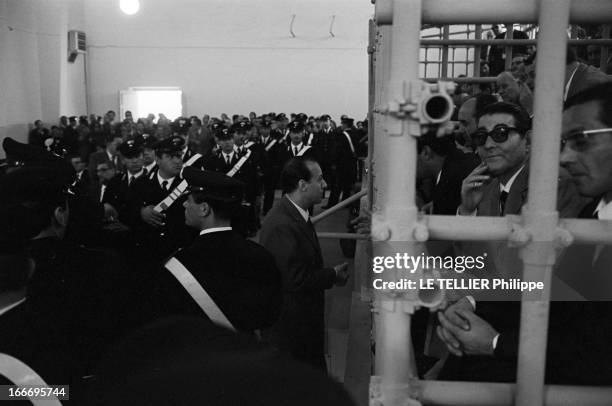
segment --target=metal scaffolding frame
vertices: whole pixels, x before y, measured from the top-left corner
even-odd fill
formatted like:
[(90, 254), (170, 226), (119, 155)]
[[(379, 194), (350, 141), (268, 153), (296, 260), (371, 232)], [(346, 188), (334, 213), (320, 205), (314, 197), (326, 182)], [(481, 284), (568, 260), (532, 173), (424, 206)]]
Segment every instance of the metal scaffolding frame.
[[(568, 246), (573, 241), (612, 242), (612, 225), (608, 222), (581, 220), (559, 220), (555, 207), (562, 111), (562, 96), (567, 38), (565, 30), (570, 20), (576, 23), (604, 23), (612, 21), (612, 9), (608, 0), (486, 0), (462, 0), (459, 8), (456, 0), (375, 0), (376, 34), (371, 36), (370, 52), (375, 63), (370, 65), (371, 85), (370, 119), (372, 201), (372, 238), (375, 242), (373, 255), (384, 255), (394, 251), (417, 255), (424, 251), (423, 244), (428, 238), (462, 240), (490, 239), (511, 240), (522, 248), (525, 277), (549, 281), (554, 260), (554, 244), (532, 244), (545, 241)], [(529, 190), (534, 190), (522, 215), (502, 218), (437, 216), (419, 217), (415, 203), (416, 139), (420, 134), (420, 120), (414, 112), (419, 101), (414, 91), (418, 77), (419, 33), (421, 24), (485, 24), (500, 21), (515, 21), (523, 23), (539, 23), (537, 76), (534, 107), (534, 134), (531, 147)], [(410, 336), (411, 313), (423, 302), (411, 292), (376, 291), (374, 327), (376, 342), (374, 373), (370, 385), (370, 404), (390, 406), (429, 404), (460, 405), (491, 405), (607, 404), (612, 396), (612, 388), (594, 388), (544, 385), (544, 374), (549, 303), (548, 295), (537, 301), (522, 302), (517, 383), (512, 384), (418, 381)], [(396, 280), (400, 275), (385, 271), (385, 278)], [(438, 83), (438, 89), (444, 90), (444, 83)]]

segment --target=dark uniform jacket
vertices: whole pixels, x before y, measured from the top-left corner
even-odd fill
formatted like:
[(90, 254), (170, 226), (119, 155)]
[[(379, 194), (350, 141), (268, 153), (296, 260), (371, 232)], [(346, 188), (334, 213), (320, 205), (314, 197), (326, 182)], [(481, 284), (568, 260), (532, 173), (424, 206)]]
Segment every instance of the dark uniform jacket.
[[(24, 342), (23, 360), (40, 373), (48, 384), (69, 384), (71, 401), (78, 405), (77, 394), (84, 382), (82, 377), (92, 374), (95, 364), (104, 351), (132, 327), (138, 318), (135, 307), (132, 303), (133, 284), (125, 264), (120, 258), (107, 251), (85, 249), (72, 243), (50, 237), (31, 241), (30, 254), (35, 263), (35, 271), (28, 284), (27, 300), (17, 312), (24, 311), (23, 317), (29, 325), (24, 334), (38, 334)], [(26, 347), (32, 338), (38, 341), (34, 347)]]
[(291, 201), (285, 196), (276, 204), (268, 214), (261, 230), (260, 239), (262, 245), (271, 252), (281, 273), (283, 294), (283, 303), (280, 319), (271, 332), (271, 340), (283, 350), (290, 352), (294, 357), (325, 370), (324, 351), (324, 290), (332, 287), (336, 277), (334, 269), (324, 267), (320, 246), (313, 226), (305, 221)]
[[(282, 297), (280, 275), (272, 255), (257, 243), (243, 238), (236, 231), (220, 231), (198, 236), (191, 245), (173, 254), (190, 272), (237, 330), (248, 332), (269, 327), (276, 321), (280, 312)], [(163, 269), (163, 282), (158, 285), (162, 296), (158, 302), (163, 304), (162, 312), (174, 314), (191, 315), (202, 317), (207, 317), (199, 306), (168, 270)]]
[(334, 130), (330, 128), (327, 132), (323, 130), (319, 131), (315, 133), (312, 142), (312, 147), (313, 147), (315, 156), (321, 167), (335, 165), (334, 161), (335, 149), (335, 134)]
[[(303, 142), (300, 147), (298, 151), (298, 155), (296, 155), (294, 150), (295, 146), (293, 144), (289, 143), (284, 147), (282, 151), (282, 155), (283, 165), (290, 159), (296, 156), (300, 156), (307, 158), (312, 158), (316, 159), (314, 149)], [(301, 155), (300, 154), (301, 151)]]
[(174, 188), (180, 184), (183, 179), (179, 176), (175, 177), (173, 182), (169, 187), (168, 191), (163, 190), (157, 178), (157, 170), (148, 176), (137, 179), (131, 186), (129, 193), (129, 225), (134, 231), (142, 249), (158, 259), (162, 259), (178, 249), (191, 243), (197, 233), (185, 224), (184, 210), (183, 203), (187, 197), (179, 197), (169, 208), (164, 211), (166, 215), (165, 226), (161, 228), (155, 228), (145, 223), (140, 216), (140, 209), (150, 205), (155, 206), (168, 196)]
[[(253, 152), (240, 168), (232, 177), (243, 182), (246, 184), (245, 194), (245, 199), (248, 203), (254, 201), (257, 194), (257, 169)], [(236, 151), (234, 151), (230, 164), (228, 165), (220, 148), (217, 152), (210, 154), (204, 161), (204, 169), (227, 174), (239, 162), (241, 158), (246, 152), (241, 154)]]

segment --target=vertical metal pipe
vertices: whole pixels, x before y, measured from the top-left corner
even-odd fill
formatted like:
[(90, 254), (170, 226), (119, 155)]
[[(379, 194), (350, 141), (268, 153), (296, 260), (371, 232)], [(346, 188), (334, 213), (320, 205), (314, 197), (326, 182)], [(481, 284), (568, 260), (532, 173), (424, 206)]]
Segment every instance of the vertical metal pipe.
[[(607, 66), (609, 51), (608, 53), (608, 48), (607, 46), (603, 46), (601, 47), (600, 64), (600, 69), (604, 72)], [(602, 37), (603, 39), (607, 39), (610, 38), (610, 25), (607, 24), (603, 26)]]
[[(476, 46), (474, 52), (473, 77), (480, 77), (481, 61), (481, 56), (482, 50), (481, 46)], [(477, 24), (475, 28), (475, 39), (479, 40), (482, 39), (482, 24)], [(473, 84), (473, 94), (478, 93), (479, 88), (477, 84)], [(470, 75), (465, 75), (468, 76)]]
[[(390, 76), (386, 82), (385, 102), (389, 102), (385, 117), (385, 131), (376, 141), (376, 149), (386, 158), (381, 162), (377, 162), (375, 184), (378, 189), (377, 211), (373, 220), (373, 229), (382, 232), (373, 238), (385, 239), (389, 241), (375, 246), (375, 255), (391, 255), (395, 252), (405, 252), (411, 255), (419, 255), (423, 247), (415, 242), (412, 233), (417, 220), (417, 209), (415, 204), (416, 188), (416, 140), (410, 131), (421, 126), (409, 115), (402, 117), (390, 107), (405, 104), (410, 84), (418, 80), (421, 19), (422, 11), (421, 0), (395, 0), (393, 4), (393, 20), (391, 40)], [(380, 322), (376, 353), (380, 360), (381, 389), (385, 406), (405, 405), (409, 380), (416, 376), (410, 338), (410, 314), (414, 308), (413, 303), (400, 296), (391, 295), (378, 291), (377, 296), (380, 312)], [(395, 280), (398, 276), (391, 270), (387, 270), (384, 279)]]
[[(505, 47), (505, 65), (504, 70), (508, 72), (511, 68), (512, 54), (512, 46), (510, 45)], [(513, 31), (514, 31), (513, 27), (513, 23), (506, 23), (507, 29), (506, 35), (506, 39), (510, 39), (510, 40), (514, 39)]]
[(372, 160), (374, 144), (374, 111), (376, 100), (376, 78), (377, 38), (377, 27), (374, 20), (369, 20), (369, 35), (368, 58), (369, 65), (368, 68), (368, 88), (369, 92), (368, 107), (368, 125), (367, 129), (368, 143), (368, 153), (365, 168), (366, 168), (365, 179), (367, 183), (368, 193), (367, 197), (368, 205), (372, 200), (372, 182), (371, 178), (372, 174)]
[[(448, 77), (448, 61), (449, 63), (448, 54), (449, 49), (448, 45), (443, 45), (442, 50), (442, 55), (441, 76), (439, 77), (444, 77), (444, 78)], [(443, 28), (443, 32), (442, 37), (444, 40), (448, 40), (449, 38), (450, 31), (450, 27), (446, 24)]]
[[(382, 25), (378, 27), (378, 35), (376, 53), (375, 82), (374, 139), (372, 169), (372, 187), (373, 193), (371, 203), (373, 212), (378, 212), (382, 210), (381, 204), (385, 204), (381, 197), (386, 194), (386, 186), (381, 180), (385, 176), (379, 173), (379, 168), (385, 164), (386, 158), (382, 143), (387, 134), (385, 132), (385, 117), (383, 113), (385, 100), (388, 100), (388, 90), (386, 82), (389, 80), (391, 49), (390, 51), (391, 37), (391, 26), (387, 25)], [(374, 325), (375, 343), (384, 343), (384, 330), (382, 327), (380, 313), (374, 313)], [(375, 352), (374, 369), (376, 375), (382, 375), (384, 361), (383, 356), (384, 352), (381, 349)], [(380, 298), (376, 297), (377, 304)]]
[[(567, 36), (565, 30), (568, 24), (571, 0), (541, 0), (539, 15), (540, 31), (537, 44), (538, 54), (538, 63), (536, 67), (536, 78), (533, 135), (531, 145), (529, 188), (530, 193), (524, 215), (526, 226), (532, 235), (532, 242), (523, 250), (524, 268), (523, 280), (543, 280), (545, 287), (550, 287), (551, 271), (554, 260), (554, 235), (558, 219), (556, 206), (559, 153), (559, 142), (561, 130), (563, 87), (565, 72), (565, 63)], [(544, 383), (550, 290), (546, 288), (538, 301), (525, 292), (523, 295), (517, 377), (517, 388), (516, 405), (527, 406), (544, 404)]]

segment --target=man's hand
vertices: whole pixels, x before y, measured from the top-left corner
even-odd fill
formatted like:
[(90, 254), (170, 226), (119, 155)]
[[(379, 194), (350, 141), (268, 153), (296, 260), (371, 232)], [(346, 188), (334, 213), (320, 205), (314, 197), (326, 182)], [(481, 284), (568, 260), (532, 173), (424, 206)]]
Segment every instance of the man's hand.
[(165, 223), (165, 214), (156, 212), (154, 209), (154, 206), (150, 205), (149, 206), (143, 207), (140, 212), (142, 218), (144, 222), (156, 228), (164, 227)]
[(489, 182), (492, 178), (488, 173), (488, 166), (483, 162), (478, 166), (463, 180), (461, 190), (461, 204), (458, 210), (459, 214), (468, 215), (472, 213), (477, 209), (478, 205), (482, 200), (484, 195), (483, 186)]
[[(458, 316), (464, 319), (470, 327), (468, 331), (452, 323), (441, 311), (438, 315), (441, 326), (438, 331), (440, 338), (447, 343), (447, 346), (452, 353), (457, 354), (460, 347), (464, 353), (472, 355), (493, 355), (494, 351), (493, 344), (493, 339), (498, 333), (491, 325), (470, 310), (461, 309), (457, 309), (456, 312)], [(450, 340), (447, 342), (448, 337), (455, 339), (461, 345), (458, 347)]]
[(348, 264), (349, 263), (345, 262), (344, 263), (337, 265), (333, 268), (336, 273), (336, 279), (335, 284), (338, 286), (345, 286), (347, 282), (349, 277), (348, 268)]

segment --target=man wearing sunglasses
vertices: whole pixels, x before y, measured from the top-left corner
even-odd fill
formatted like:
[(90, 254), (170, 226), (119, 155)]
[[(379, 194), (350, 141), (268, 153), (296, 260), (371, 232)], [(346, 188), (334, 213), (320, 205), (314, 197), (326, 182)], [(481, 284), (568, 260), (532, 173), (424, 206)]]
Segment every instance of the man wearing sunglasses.
[[(612, 335), (612, 278), (609, 273), (612, 262), (612, 248), (608, 246), (580, 246), (572, 245), (555, 268), (555, 276), (563, 281), (586, 299), (582, 301), (551, 301), (547, 349), (546, 382), (552, 384), (608, 385), (612, 380), (612, 353), (608, 343)], [(612, 221), (612, 84), (605, 84), (581, 92), (567, 101), (563, 117), (561, 163), (568, 171), (580, 194), (595, 199), (580, 212), (579, 217)], [(498, 328), (495, 318), (483, 317), (482, 310), (474, 312), (473, 309), (456, 307), (455, 315), (451, 316), (447, 310), (440, 318), (442, 326), (438, 333), (452, 353), (466, 359), (479, 358), (480, 370), (464, 379), (511, 381), (515, 379), (519, 331), (517, 318), (512, 328)], [(553, 288), (552, 295), (559, 300), (569, 300)], [(499, 371), (500, 364), (507, 366), (505, 371)]]
[[(519, 214), (527, 199), (528, 172), (526, 165), (528, 159), (530, 124), (530, 118), (526, 111), (517, 105), (505, 102), (498, 102), (485, 107), (479, 116), (478, 127), (471, 137), (475, 148), (482, 161), (464, 180), (462, 186), (462, 202), (458, 209), (459, 215), (503, 216), (507, 214)], [(561, 217), (571, 217), (576, 215), (583, 204), (565, 171), (561, 171), (559, 182), (558, 207)]]
[[(472, 134), (472, 140), (482, 163), (464, 179), (462, 186), (462, 202), (458, 209), (458, 215), (499, 216), (519, 214), (528, 197), (528, 161), (530, 122), (528, 113), (519, 106), (505, 102), (498, 102), (485, 107), (479, 117), (477, 130)], [(467, 296), (458, 300), (439, 315), (441, 326), (438, 330), (438, 335), (446, 344), (450, 352), (457, 356), (449, 358), (440, 378), (449, 380), (460, 379), (464, 380), (509, 381), (515, 378), (515, 358), (493, 357), (499, 338), (498, 331), (516, 331), (520, 314), (520, 307), (517, 302), (475, 302), (473, 298)], [(522, 262), (517, 248), (508, 248), (504, 241), (462, 243), (464, 254), (479, 255), (487, 251), (486, 267), (487, 275), (504, 278), (521, 278)], [(559, 179), (557, 206), (561, 217), (576, 217), (584, 203), (566, 172), (562, 170)], [(455, 327), (471, 331), (469, 336), (464, 343), (455, 334)], [(476, 357), (461, 357), (465, 354)], [(481, 324), (473, 320), (482, 320)], [(520, 300), (519, 296), (512, 299)]]

